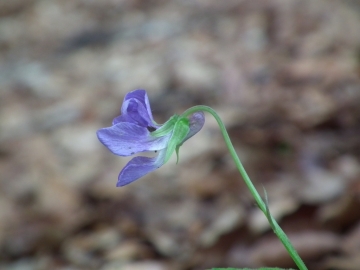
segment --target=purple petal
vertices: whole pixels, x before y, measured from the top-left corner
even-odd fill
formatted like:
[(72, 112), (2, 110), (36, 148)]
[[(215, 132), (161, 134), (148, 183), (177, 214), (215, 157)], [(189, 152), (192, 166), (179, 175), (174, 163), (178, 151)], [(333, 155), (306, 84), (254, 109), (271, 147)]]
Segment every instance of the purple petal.
[(128, 116), (126, 115), (121, 115), (113, 119), (112, 124), (113, 125), (115, 125), (122, 122), (131, 122)]
[(107, 128), (103, 128), (97, 131), (98, 138), (113, 154), (121, 156), (129, 156), (139, 152), (160, 150), (166, 148), (169, 139), (171, 135), (171, 131), (168, 135), (156, 138), (150, 135), (150, 133), (146, 127), (142, 127), (132, 123), (122, 122)]
[(152, 158), (139, 156), (134, 158), (123, 168), (118, 177), (118, 181), (116, 185), (118, 187), (126, 185), (157, 169), (164, 164), (164, 159), (166, 150), (161, 150), (157, 157)]
[(116, 124), (120, 122), (128, 122), (136, 124), (143, 127), (157, 127), (153, 122), (152, 118), (148, 114), (147, 110), (146, 109), (141, 102), (135, 99), (125, 100), (122, 106), (122, 114), (113, 120), (113, 124)]
[(191, 115), (189, 119), (190, 123), (189, 122), (190, 129), (189, 133), (188, 133), (183, 142), (184, 142), (193, 136), (198, 132), (200, 131), (203, 126), (205, 122), (205, 117), (203, 112), (199, 111), (200, 112), (195, 112), (195, 113)]
[(149, 102), (148, 97), (145, 90), (136, 90), (129, 93), (125, 96), (121, 110), (121, 116), (117, 117), (113, 120), (113, 125), (124, 121), (138, 124), (138, 125), (146, 127), (158, 127), (153, 119), (153, 118)]
[(131, 92), (130, 92), (125, 96), (124, 101), (132, 99), (135, 99), (141, 102), (146, 109), (148, 110), (148, 114), (151, 115), (153, 115), (152, 114), (148, 97), (146, 91), (142, 89), (137, 89), (139, 90), (135, 90)]

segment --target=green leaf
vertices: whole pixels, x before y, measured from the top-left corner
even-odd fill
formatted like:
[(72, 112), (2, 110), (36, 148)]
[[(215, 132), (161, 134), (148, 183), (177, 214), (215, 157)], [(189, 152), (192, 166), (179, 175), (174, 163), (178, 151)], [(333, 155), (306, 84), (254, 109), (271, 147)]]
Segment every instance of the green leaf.
[(169, 160), (173, 152), (176, 150), (177, 156), (178, 158), (178, 146), (181, 145), (186, 136), (189, 132), (190, 130), (189, 123), (189, 119), (184, 117), (180, 117), (182, 118), (178, 119), (174, 126), (172, 135), (170, 139), (168, 144), (167, 149), (165, 156), (165, 163)]
[(152, 132), (151, 133), (152, 136), (156, 137), (160, 137), (164, 136), (173, 130), (173, 129), (175, 125), (179, 119), (179, 115), (174, 114), (176, 115), (173, 116), (158, 129)]

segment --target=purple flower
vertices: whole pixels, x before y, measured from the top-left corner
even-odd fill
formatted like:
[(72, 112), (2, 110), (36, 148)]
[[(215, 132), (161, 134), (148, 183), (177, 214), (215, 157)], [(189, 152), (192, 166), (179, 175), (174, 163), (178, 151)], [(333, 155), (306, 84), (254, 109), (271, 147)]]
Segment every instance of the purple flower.
[(175, 115), (162, 125), (157, 124), (154, 120), (152, 114), (147, 94), (145, 90), (136, 90), (127, 94), (124, 99), (121, 110), (121, 115), (114, 119), (111, 127), (103, 128), (97, 131), (98, 138), (113, 154), (121, 156), (129, 156), (140, 152), (153, 151), (158, 152), (157, 157), (151, 157), (137, 156), (130, 160), (120, 173), (118, 179), (117, 186), (124, 186), (159, 168), (169, 160), (174, 150), (178, 154), (179, 147), (188, 139), (197, 133), (202, 127), (205, 121), (203, 112), (197, 112), (191, 115), (189, 119), (178, 115)]

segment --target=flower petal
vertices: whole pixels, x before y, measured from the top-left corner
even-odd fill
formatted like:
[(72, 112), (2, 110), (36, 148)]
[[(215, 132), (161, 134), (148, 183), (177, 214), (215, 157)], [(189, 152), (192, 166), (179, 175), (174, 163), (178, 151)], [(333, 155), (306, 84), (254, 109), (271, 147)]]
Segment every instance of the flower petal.
[(131, 122), (127, 115), (122, 115), (115, 117), (112, 122), (112, 125), (115, 125), (122, 122)]
[(118, 177), (118, 181), (116, 185), (118, 187), (126, 185), (157, 169), (161, 167), (164, 163), (164, 159), (166, 150), (161, 150), (158, 155), (158, 156), (153, 158), (140, 156), (134, 158), (123, 168)]
[(149, 102), (148, 97), (145, 90), (136, 90), (129, 93), (125, 96), (121, 110), (121, 116), (117, 117), (113, 120), (113, 125), (123, 121), (135, 123), (141, 126), (148, 127), (152, 127), (156, 128), (157, 125), (153, 118)]
[(113, 154), (121, 156), (129, 156), (139, 152), (160, 150), (166, 148), (169, 139), (171, 135), (171, 131), (168, 135), (156, 138), (156, 137), (150, 135), (150, 133), (146, 127), (139, 126), (135, 124), (126, 122), (122, 122), (107, 128), (103, 128), (97, 131), (98, 138)]
[(116, 124), (120, 122), (128, 122), (136, 124), (143, 127), (155, 128), (156, 130), (157, 126), (153, 123), (152, 117), (148, 115), (148, 112), (141, 102), (135, 99), (125, 100), (122, 106), (122, 114), (113, 120), (113, 124)]
[(125, 96), (124, 101), (131, 99), (136, 99), (142, 103), (143, 105), (147, 110), (149, 115), (152, 116), (152, 114), (148, 97), (146, 91), (142, 89), (137, 89), (139, 90), (135, 90), (131, 92), (130, 92)]
[(189, 120), (190, 122), (189, 124), (190, 130), (187, 135), (183, 141), (184, 142), (193, 136), (200, 131), (203, 126), (205, 122), (205, 117), (203, 112), (201, 111), (197, 112), (196, 112), (190, 116)]

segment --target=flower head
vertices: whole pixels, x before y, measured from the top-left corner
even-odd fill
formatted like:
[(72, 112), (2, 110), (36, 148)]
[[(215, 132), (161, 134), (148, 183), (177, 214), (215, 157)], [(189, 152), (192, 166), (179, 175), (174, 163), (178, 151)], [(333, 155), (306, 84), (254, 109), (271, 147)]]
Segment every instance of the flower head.
[(121, 115), (114, 119), (111, 127), (103, 128), (97, 131), (98, 138), (113, 154), (121, 156), (129, 156), (137, 153), (151, 151), (159, 152), (156, 157), (137, 156), (130, 160), (127, 164), (121, 171), (118, 178), (117, 186), (124, 186), (159, 168), (169, 160), (174, 151), (178, 154), (179, 147), (188, 139), (197, 133), (202, 127), (205, 121), (204, 116), (202, 112), (197, 112), (193, 114), (189, 118), (177, 115), (175, 115), (162, 125), (157, 124), (154, 120), (152, 114), (147, 94), (145, 90), (136, 90), (127, 94), (124, 99), (121, 109)]

